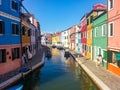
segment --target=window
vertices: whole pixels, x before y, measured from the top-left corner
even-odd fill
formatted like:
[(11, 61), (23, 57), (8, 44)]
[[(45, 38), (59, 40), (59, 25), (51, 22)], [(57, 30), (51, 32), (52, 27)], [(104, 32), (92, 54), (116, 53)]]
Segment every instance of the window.
[(13, 10), (18, 11), (18, 4), (15, 0), (11, 0), (11, 6)]
[(22, 28), (22, 35), (25, 35), (26, 30), (24, 26)]
[(20, 49), (18, 48), (12, 48), (12, 60), (14, 60), (20, 58)]
[(0, 49), (0, 63), (5, 63), (6, 61), (6, 49)]
[(83, 36), (85, 39), (86, 37), (86, 32), (82, 32), (84, 33)]
[(95, 30), (95, 37), (99, 36), (98, 35), (98, 27), (96, 27)]
[(0, 21), (0, 34), (4, 34), (4, 27), (5, 29), (4, 22), (3, 21)]
[(110, 0), (110, 9), (114, 8), (113, 7), (113, 0)]
[(110, 23), (109, 26), (109, 36), (113, 36), (113, 23)]
[(31, 30), (29, 28), (28, 32), (28, 36), (31, 36)]
[(17, 24), (13, 23), (12, 24), (12, 34), (14, 34), (18, 35), (19, 33), (19, 28)]
[(102, 36), (105, 36), (106, 34), (106, 30), (107, 32), (106, 28), (106, 24), (105, 24), (103, 25), (102, 26)]
[(108, 7), (110, 11), (113, 7), (113, 0), (109, 0), (109, 1), (108, 5), (109, 3)]
[(90, 16), (90, 22), (91, 24), (93, 20), (93, 16)]
[(89, 25), (89, 19), (87, 19), (87, 25)]

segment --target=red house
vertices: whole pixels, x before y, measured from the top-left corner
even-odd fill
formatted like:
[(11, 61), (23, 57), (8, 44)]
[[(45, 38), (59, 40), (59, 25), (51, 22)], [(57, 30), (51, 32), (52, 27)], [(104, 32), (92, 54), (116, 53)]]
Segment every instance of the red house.
[(86, 34), (87, 30), (87, 22), (86, 15), (88, 14), (85, 14), (81, 19), (81, 37), (82, 49), (82, 55), (84, 55), (85, 57), (86, 53), (86, 46), (87, 36), (87, 32)]

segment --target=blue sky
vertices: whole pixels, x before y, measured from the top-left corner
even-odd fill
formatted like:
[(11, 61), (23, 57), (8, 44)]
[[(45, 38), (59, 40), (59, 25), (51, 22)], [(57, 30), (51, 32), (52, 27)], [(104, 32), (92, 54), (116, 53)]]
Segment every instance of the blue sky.
[(87, 12), (89, 12), (95, 4), (100, 3), (106, 4), (106, 1), (108, 0), (24, 0), (23, 3), (24, 5), (30, 13), (33, 13), (38, 21), (40, 22), (41, 28), (41, 32), (44, 33), (54, 33), (54, 32), (66, 30), (68, 28), (76, 24), (79, 24), (80, 22), (81, 17)]

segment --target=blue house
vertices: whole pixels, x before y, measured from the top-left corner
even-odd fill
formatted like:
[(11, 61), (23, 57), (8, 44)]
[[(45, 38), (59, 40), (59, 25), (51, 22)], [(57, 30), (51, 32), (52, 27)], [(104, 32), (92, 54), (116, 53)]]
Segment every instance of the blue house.
[(21, 47), (20, 42), (20, 1), (18, 0), (0, 0), (0, 57), (1, 55), (0, 60), (0, 75), (6, 73), (15, 69), (21, 66), (21, 61), (20, 56), (21, 58), (20, 49), (20, 45)]

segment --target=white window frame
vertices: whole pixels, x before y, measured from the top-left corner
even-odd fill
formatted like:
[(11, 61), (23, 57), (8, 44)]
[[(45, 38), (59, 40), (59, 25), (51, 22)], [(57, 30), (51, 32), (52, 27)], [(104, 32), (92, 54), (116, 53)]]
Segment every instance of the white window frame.
[(95, 27), (95, 37), (97, 37), (98, 33), (98, 27)]
[[(106, 36), (107, 32), (106, 33), (107, 29), (106, 31), (107, 27), (107, 26), (108, 25), (104, 24), (102, 26), (102, 36)], [(105, 28), (104, 29), (104, 27), (105, 27)]]
[[(114, 22), (111, 22), (107, 24), (109, 25), (108, 28), (108, 37), (109, 37), (113, 37), (114, 35)], [(113, 24), (113, 35), (111, 36), (110, 33), (110, 24)]]
[[(12, 30), (12, 24), (14, 24), (18, 25), (18, 29), (19, 27), (18, 23), (12, 22), (11, 23), (11, 30)], [(11, 31), (12, 35), (18, 36), (20, 35), (15, 33), (14, 35), (12, 32), (12, 31)], [(16, 31), (17, 31), (17, 30), (16, 29)], [(19, 33), (19, 32), (18, 31), (18, 33)]]
[(114, 0), (113, 1), (113, 7), (111, 8), (110, 9), (111, 4), (110, 6), (110, 0), (108, 0), (108, 9), (109, 11), (113, 9), (114, 8)]
[(13, 9), (12, 6), (12, 1), (17, 2), (15, 0), (11, 0), (11, 4), (10, 2), (11, 5), (10, 6), (11, 10), (17, 12), (17, 10)]

